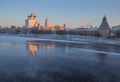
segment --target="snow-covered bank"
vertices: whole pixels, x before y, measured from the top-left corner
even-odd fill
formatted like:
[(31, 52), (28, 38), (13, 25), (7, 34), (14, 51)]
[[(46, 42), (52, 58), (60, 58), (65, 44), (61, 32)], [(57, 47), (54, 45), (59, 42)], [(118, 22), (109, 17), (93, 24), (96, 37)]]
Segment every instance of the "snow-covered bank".
[(0, 35), (0, 41), (4, 41), (7, 42), (5, 41), (14, 42), (20, 42), (33, 41), (50, 41), (54, 42), (52, 41), (57, 42), (61, 42), (74, 43), (83, 43), (87, 44), (89, 42), (85, 42), (79, 41), (81, 42), (77, 41), (72, 41), (64, 40), (50, 39), (37, 38), (31, 37), (26, 37), (14, 36)]
[(80, 48), (79, 51), (81, 51), (82, 53), (82, 51), (91, 53), (95, 53), (107, 55), (107, 54), (112, 55), (120, 55), (120, 53), (116, 52), (114, 52), (102, 51), (91, 49), (86, 49)]
[[(31, 37), (25, 36), (27, 37), (17, 36), (4, 35), (0, 35), (0, 41), (6, 41), (17, 42), (15, 41), (19, 42), (24, 41), (24, 42), (29, 41), (35, 41), (33, 40), (38, 41), (49, 41), (60, 42), (75, 43), (81, 43), (88, 44), (92, 42), (92, 43), (96, 43), (111, 44), (120, 45), (120, 40), (116, 40), (102, 39), (97, 39), (92, 37), (86, 38), (79, 37), (77, 36), (78, 37), (73, 36), (74, 38), (75, 39), (65, 39), (61, 40), (63, 39), (56, 39), (51, 37), (53, 36), (49, 36), (49, 38), (43, 38), (48, 35), (43, 35), (43, 37), (41, 37), (42, 35), (38, 37)], [(69, 36), (67, 37), (69, 38)]]

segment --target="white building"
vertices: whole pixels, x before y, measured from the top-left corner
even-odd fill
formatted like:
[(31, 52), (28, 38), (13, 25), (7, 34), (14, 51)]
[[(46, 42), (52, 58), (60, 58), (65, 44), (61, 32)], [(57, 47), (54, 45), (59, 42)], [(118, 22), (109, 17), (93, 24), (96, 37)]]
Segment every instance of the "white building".
[(112, 29), (112, 33), (114, 34), (119, 31), (120, 31), (120, 25), (116, 26), (113, 26)]
[(25, 27), (30, 28), (36, 27), (37, 26), (37, 22), (36, 17), (32, 12), (30, 16), (27, 17), (29, 18), (25, 20)]
[(50, 24), (51, 22), (49, 18), (46, 18), (45, 22), (45, 26), (40, 25), (37, 21), (36, 18), (36, 17), (32, 12), (30, 16), (27, 17), (29, 18), (25, 20), (25, 26), (26, 30), (28, 28), (37, 28), (39, 30), (66, 30), (66, 25), (65, 24), (62, 26), (56, 25), (58, 26), (51, 26)]
[(50, 21), (48, 17), (45, 21), (45, 27), (50, 27)]

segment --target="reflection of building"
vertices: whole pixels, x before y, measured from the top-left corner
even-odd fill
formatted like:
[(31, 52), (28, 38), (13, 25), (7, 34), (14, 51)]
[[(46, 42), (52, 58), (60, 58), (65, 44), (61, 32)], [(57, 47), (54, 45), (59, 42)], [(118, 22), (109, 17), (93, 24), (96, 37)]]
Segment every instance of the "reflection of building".
[(51, 47), (50, 43), (49, 43), (45, 45), (46, 51), (49, 52), (51, 51)]
[(37, 44), (34, 42), (29, 42), (27, 45), (29, 52), (33, 55), (31, 56), (35, 56), (39, 50), (40, 46), (42, 48), (44, 48), (45, 45), (45, 48), (46, 52), (50, 52), (51, 50), (51, 44), (50, 43), (42, 44), (37, 43)]
[(30, 28), (36, 27), (37, 26), (37, 22), (36, 17), (32, 12), (30, 16), (27, 17), (29, 18), (25, 20), (25, 27)]
[(104, 16), (103, 20), (98, 30), (101, 35), (103, 38), (107, 38), (110, 34), (110, 27), (107, 20), (106, 16)]
[(28, 45), (28, 49), (29, 51), (33, 56), (36, 55), (37, 51), (38, 53), (39, 46), (36, 44), (34, 44), (30, 42)]

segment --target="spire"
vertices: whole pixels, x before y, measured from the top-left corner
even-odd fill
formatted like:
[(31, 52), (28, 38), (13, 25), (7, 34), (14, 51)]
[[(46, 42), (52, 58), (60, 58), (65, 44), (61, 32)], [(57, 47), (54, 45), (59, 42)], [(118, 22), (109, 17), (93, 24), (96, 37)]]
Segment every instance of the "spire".
[(93, 28), (92, 23), (90, 27)]
[(104, 15), (103, 21), (106, 21), (107, 23), (107, 17)]
[(100, 26), (100, 28), (110, 28), (109, 24), (107, 20), (107, 18), (108, 17), (104, 16), (102, 22)]

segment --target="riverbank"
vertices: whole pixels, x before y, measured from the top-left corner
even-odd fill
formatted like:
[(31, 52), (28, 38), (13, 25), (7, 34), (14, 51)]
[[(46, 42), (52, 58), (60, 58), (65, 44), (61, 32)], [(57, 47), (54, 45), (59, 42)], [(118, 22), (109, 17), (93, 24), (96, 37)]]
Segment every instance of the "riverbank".
[(92, 43), (96, 43), (111, 44), (120, 45), (120, 39), (113, 39), (115, 40), (109, 39), (105, 39), (93, 37), (88, 36), (90, 37), (80, 36), (74, 36), (76, 35), (68, 36), (69, 35), (64, 36), (56, 35), (58, 36), (54, 35), (49, 35), (45, 34), (47, 35), (38, 35), (40, 36), (36, 35), (37, 36), (33, 35), (0, 35), (0, 41), (13, 41), (11, 42), (18, 41), (33, 41), (31, 40), (36, 41), (50, 41), (54, 42), (52, 41), (56, 42), (60, 42), (75, 43), (85, 43), (83, 44)]

